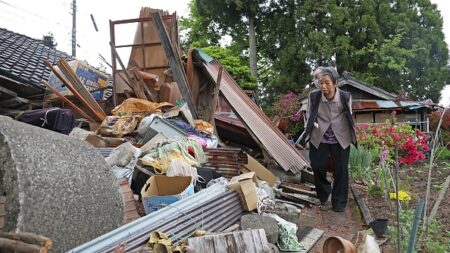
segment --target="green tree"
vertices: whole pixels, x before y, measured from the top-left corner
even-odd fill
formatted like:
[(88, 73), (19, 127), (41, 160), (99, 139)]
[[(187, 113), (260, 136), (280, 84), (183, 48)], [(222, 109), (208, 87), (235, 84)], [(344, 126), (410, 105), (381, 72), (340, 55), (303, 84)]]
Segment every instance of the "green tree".
[[(248, 42), (248, 17), (254, 15), (256, 22), (256, 28), (258, 51), (258, 79), (263, 97), (269, 105), (277, 95), (289, 92), (301, 92), (311, 80), (311, 70), (320, 65), (329, 65), (336, 66), (339, 72), (348, 71), (361, 80), (391, 92), (405, 91), (410, 98), (419, 100), (429, 98), (438, 101), (441, 90), (449, 78), (448, 61), (448, 51), (442, 30), (443, 22), (436, 5), (427, 0), (283, 0), (258, 1), (230, 0), (221, 1), (193, 0), (197, 17), (208, 25), (194, 28), (202, 34), (212, 31), (221, 36), (225, 34), (232, 36), (232, 48), (238, 54), (246, 48), (242, 42)], [(207, 32), (201, 33), (202, 28)]]
[(214, 58), (219, 60), (225, 68), (236, 81), (243, 89), (248, 89), (253, 90), (257, 88), (255, 78), (251, 74), (249, 67), (246, 63), (248, 60), (247, 58), (240, 56), (236, 56), (230, 48), (224, 48), (216, 46), (212, 46), (208, 47), (201, 48), (209, 55)]
[(246, 41), (248, 44), (249, 63), (252, 75), (256, 77), (257, 75), (257, 60), (256, 37), (256, 28), (260, 11), (260, 7), (263, 1), (264, 0), (192, 0), (191, 5), (191, 19), (197, 22), (197, 24), (202, 23), (204, 27), (197, 27), (191, 26), (194, 38), (196, 33), (201, 32), (204, 28), (209, 28), (209, 31), (214, 31), (218, 34), (225, 35), (230, 35), (233, 39), (234, 43), (241, 46)]

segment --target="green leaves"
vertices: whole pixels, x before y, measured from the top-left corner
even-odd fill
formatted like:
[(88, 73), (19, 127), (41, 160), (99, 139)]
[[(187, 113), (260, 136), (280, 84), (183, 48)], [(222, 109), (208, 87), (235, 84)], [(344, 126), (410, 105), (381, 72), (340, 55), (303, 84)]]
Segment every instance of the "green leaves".
[(450, 76), (447, 68), (448, 52), (442, 31), (443, 21), (437, 7), (428, 0), (362, 0), (358, 1), (352, 0), (223, 0), (193, 0), (191, 6), (191, 16), (182, 25), (188, 32), (188, 44), (203, 47), (212, 45), (217, 46), (223, 35), (231, 36), (231, 48), (234, 55), (248, 55), (248, 18), (250, 14), (255, 18), (258, 59), (258, 83), (264, 92), (263, 96), (266, 104), (272, 104), (277, 95), (291, 91), (300, 93), (311, 80), (310, 71), (320, 65), (335, 65), (339, 72), (348, 71), (361, 80), (394, 93), (403, 90), (412, 99), (420, 100), (428, 98), (438, 101), (441, 90)]
[(211, 46), (209, 47), (201, 48), (209, 55), (214, 58), (219, 60), (225, 68), (241, 87), (245, 89), (249, 89), (253, 90), (257, 88), (256, 81), (250, 74), (250, 70), (247, 64), (247, 60), (245, 57), (239, 56), (233, 53), (233, 51), (228, 48), (224, 48), (216, 46)]

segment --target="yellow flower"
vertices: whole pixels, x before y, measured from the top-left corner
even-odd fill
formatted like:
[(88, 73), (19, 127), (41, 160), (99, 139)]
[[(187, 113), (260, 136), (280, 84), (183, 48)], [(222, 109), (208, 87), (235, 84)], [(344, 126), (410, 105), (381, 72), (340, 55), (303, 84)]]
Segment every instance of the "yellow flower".
[[(411, 198), (409, 194), (407, 192), (403, 191), (399, 191), (398, 194), (398, 199), (401, 201), (407, 201), (411, 200)], [(390, 193), (390, 198), (393, 199), (397, 199), (396, 197), (396, 193)]]

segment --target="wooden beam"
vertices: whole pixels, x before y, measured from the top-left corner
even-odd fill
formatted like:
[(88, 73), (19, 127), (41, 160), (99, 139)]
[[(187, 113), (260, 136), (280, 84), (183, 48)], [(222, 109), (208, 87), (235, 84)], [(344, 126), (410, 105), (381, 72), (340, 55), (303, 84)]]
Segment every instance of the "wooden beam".
[(361, 195), (357, 189), (351, 185), (352, 186), (350, 186), (356, 201), (361, 211), (365, 224), (368, 225), (373, 221), (373, 219), (367, 206), (365, 202), (362, 198)]
[(93, 97), (89, 90), (87, 90), (87, 89), (82, 82), (75, 72), (69, 64), (64, 58), (61, 58), (58, 62), (58, 67), (59, 65), (60, 69), (69, 80), (76, 90), (83, 96), (85, 100), (89, 102), (91, 105), (98, 113), (101, 117), (101, 121), (102, 120), (106, 117), (106, 114), (98, 103)]
[(0, 102), (0, 106), (8, 108), (16, 107), (29, 102), (29, 101), (30, 100), (19, 97), (14, 97)]
[(110, 43), (111, 48), (114, 56), (118, 61), (120, 66), (121, 66), (123, 72), (128, 80), (128, 85), (129, 83), (130, 87), (134, 92), (137, 98), (143, 99), (147, 100), (147, 97), (146, 97), (144, 92), (142, 88), (141, 90), (140, 88), (135, 80), (130, 74), (127, 70), (118, 53), (116, 49), (114, 44), (111, 41)]
[(300, 185), (295, 184), (291, 183), (284, 183), (279, 186), (286, 192), (303, 194), (312, 197), (317, 197), (317, 195), (315, 191), (313, 191), (302, 189), (301, 190)]
[(224, 66), (220, 65), (217, 79), (213, 97), (211, 106), (208, 118), (208, 121), (212, 124), (214, 124), (214, 113), (216, 109), (220, 91), (220, 87), (222, 76), (223, 71), (223, 67)]
[(263, 229), (254, 229), (250, 230), (247, 230), (221, 234), (210, 235), (198, 237), (194, 237), (188, 238), (188, 245), (192, 248), (197, 252), (220, 253), (232, 253), (249, 252), (268, 253), (272, 252), (269, 246), (265, 232)]
[(307, 226), (306, 226), (297, 232), (297, 237), (299, 242), (302, 243), (305, 248), (305, 250), (301, 252), (309, 252), (324, 234), (324, 231), (319, 229)]
[(152, 13), (152, 17), (158, 31), (160, 38), (171, 68), (183, 98), (186, 102), (195, 120), (198, 116), (195, 106), (193, 102), (191, 93), (189, 89), (187, 78), (181, 61), (177, 51), (175, 47), (170, 40), (159, 12)]
[(51, 70), (66, 86), (80, 101), (80, 102), (88, 108), (99, 120), (99, 121), (103, 121), (101, 114), (100, 114), (91, 106), (89, 102), (88, 102), (84, 99), (67, 79), (58, 71), (56, 69), (49, 61), (45, 60), (44, 62)]
[(77, 112), (83, 117), (92, 122), (98, 122), (95, 120), (87, 114), (66, 97), (60, 93), (46, 82), (44, 80), (43, 84), (52, 92), (60, 98), (65, 102)]
[(10, 97), (17, 97), (17, 93), (6, 88), (2, 86), (0, 86), (0, 97), (1, 95), (1, 94), (5, 94)]

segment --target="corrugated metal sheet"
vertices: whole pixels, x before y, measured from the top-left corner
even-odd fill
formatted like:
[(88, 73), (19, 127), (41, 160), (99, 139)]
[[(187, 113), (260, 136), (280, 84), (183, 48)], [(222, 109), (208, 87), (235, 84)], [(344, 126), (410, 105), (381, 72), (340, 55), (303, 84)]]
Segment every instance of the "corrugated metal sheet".
[[(224, 70), (221, 83), (220, 90), (224, 96), (236, 112), (241, 118), (265, 149), (285, 171), (289, 170), (296, 174), (302, 169), (310, 165), (308, 163), (299, 152), (275, 126), (262, 110), (248, 97), (233, 79), (226, 70)], [(212, 80), (216, 80), (219, 68), (222, 65), (216, 60), (204, 65)]]
[(352, 104), (352, 108), (353, 110), (357, 110), (372, 109), (379, 108), (377, 103), (375, 102), (377, 101), (353, 101)]
[(227, 187), (223, 185), (216, 184), (193, 195), (172, 204), (155, 212), (149, 214), (90, 241), (67, 252), (75, 253), (80, 252), (113, 252), (116, 247), (120, 244), (124, 244), (126, 252), (142, 247), (148, 241), (150, 232), (155, 231), (163, 232), (167, 235), (175, 242), (188, 237), (197, 229), (201, 229), (211, 232), (220, 232), (239, 221), (244, 212), (243, 207), (237, 192), (233, 190), (226, 191)]
[(387, 108), (389, 109), (394, 108), (398, 108), (399, 106), (396, 102), (392, 101), (376, 100), (378, 101), (376, 101), (379, 106), (379, 108)]
[(386, 100), (353, 100), (352, 103), (352, 109), (358, 111), (370, 110), (377, 109), (382, 109), (380, 110), (387, 109), (398, 109), (402, 107), (394, 101)]
[(419, 109), (425, 107), (424, 105), (418, 102), (410, 101), (401, 101), (399, 102), (402, 107), (405, 107), (409, 109), (410, 110)]

